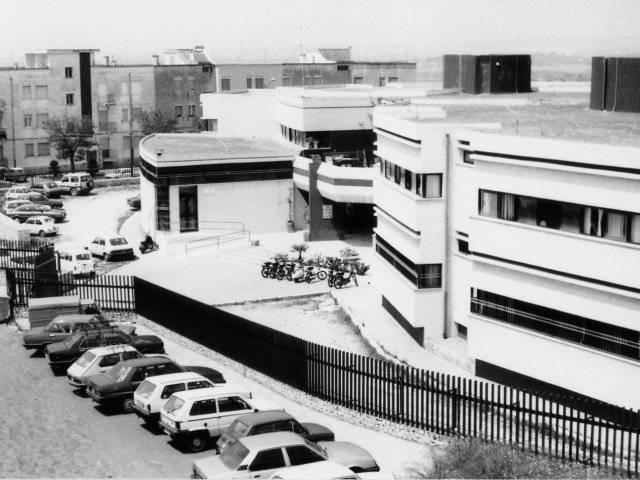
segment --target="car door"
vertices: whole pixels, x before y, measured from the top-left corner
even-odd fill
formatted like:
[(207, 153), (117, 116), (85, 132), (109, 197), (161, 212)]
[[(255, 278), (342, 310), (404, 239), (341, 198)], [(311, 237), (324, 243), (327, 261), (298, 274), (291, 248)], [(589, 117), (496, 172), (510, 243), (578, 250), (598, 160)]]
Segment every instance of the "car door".
[(49, 339), (53, 342), (57, 342), (62, 340), (66, 338), (71, 332), (71, 327), (69, 323), (64, 322), (60, 323), (55, 323), (49, 331)]
[(268, 449), (258, 452), (253, 460), (249, 465), (248, 469), (250, 474), (250, 478), (267, 478), (278, 470), (287, 466), (283, 452), (281, 447), (277, 448)]
[(116, 364), (120, 361), (120, 356), (117, 352), (103, 356), (97, 363), (96, 361), (97, 367), (97, 371), (95, 374), (107, 372), (109, 370)]
[(285, 447), (285, 449), (290, 466), (296, 466), (325, 460), (326, 459), (307, 445), (291, 445)]
[(101, 237), (96, 237), (88, 246), (88, 248), (92, 255), (98, 255), (98, 256), (102, 255), (100, 248), (100, 241), (102, 240)]
[(188, 416), (182, 424), (184, 429), (190, 431), (207, 430), (212, 438), (220, 435), (217, 404), (215, 398), (207, 399), (195, 400), (190, 408)]
[(239, 396), (233, 395), (218, 398), (219, 424), (220, 433), (223, 433), (237, 417), (244, 414), (253, 412), (254, 410), (246, 401)]

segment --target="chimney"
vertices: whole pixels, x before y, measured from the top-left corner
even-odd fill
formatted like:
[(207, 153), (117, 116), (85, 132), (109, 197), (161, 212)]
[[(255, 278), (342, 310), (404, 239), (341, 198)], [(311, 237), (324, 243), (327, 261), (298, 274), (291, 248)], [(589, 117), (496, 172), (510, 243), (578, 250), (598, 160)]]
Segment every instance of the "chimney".
[(105, 64), (106, 66), (110, 66), (109, 60), (109, 56), (104, 56)]
[(156, 66), (159, 65), (159, 55), (157, 54), (153, 54), (152, 57), (152, 65)]

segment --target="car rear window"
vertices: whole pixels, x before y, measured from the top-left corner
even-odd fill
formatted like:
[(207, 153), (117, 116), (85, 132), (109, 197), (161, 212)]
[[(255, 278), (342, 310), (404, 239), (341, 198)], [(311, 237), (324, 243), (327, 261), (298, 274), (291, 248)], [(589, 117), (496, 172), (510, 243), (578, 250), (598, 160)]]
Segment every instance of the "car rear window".
[(127, 245), (127, 241), (123, 238), (119, 237), (115, 238), (113, 238), (109, 239), (109, 243), (112, 245), (116, 246), (121, 245)]
[(172, 413), (177, 411), (180, 410), (185, 403), (184, 400), (180, 399), (180, 398), (173, 395), (174, 396), (170, 397), (163, 408), (164, 411), (168, 413)]
[(234, 435), (239, 438), (242, 437), (246, 436), (247, 433), (249, 429), (249, 427), (245, 424), (238, 420), (237, 420), (229, 427), (228, 431)]
[(119, 382), (123, 380), (126, 376), (128, 372), (129, 366), (116, 364), (112, 369), (108, 371), (105, 375), (115, 382)]
[(92, 352), (88, 351), (87, 351), (75, 362), (81, 367), (85, 367), (87, 366), (94, 360), (96, 356)]
[[(91, 256), (87, 253), (81, 253), (75, 255), (75, 259), (78, 260), (82, 261), (87, 260), (91, 260)], [(47, 221), (52, 221), (54, 220), (49, 217)]]
[(136, 389), (136, 394), (146, 399), (152, 394), (156, 387), (156, 385), (148, 380), (146, 380)]

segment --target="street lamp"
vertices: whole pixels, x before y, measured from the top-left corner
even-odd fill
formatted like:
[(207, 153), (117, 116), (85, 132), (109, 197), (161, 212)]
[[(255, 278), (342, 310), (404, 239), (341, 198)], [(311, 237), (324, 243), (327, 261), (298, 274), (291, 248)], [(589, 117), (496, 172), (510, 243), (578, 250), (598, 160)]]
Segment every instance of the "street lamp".
[(268, 89), (271, 84), (272, 83), (276, 80), (275, 78), (271, 78), (267, 84), (265, 88), (266, 89)]

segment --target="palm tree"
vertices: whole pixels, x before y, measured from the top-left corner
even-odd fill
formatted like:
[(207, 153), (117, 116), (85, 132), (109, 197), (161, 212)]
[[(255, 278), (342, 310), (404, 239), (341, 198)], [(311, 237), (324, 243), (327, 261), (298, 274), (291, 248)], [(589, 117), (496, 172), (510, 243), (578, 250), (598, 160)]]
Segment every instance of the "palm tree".
[(298, 261), (301, 262), (303, 261), (302, 253), (307, 251), (309, 247), (309, 243), (301, 243), (299, 244), (292, 244), (291, 247), (290, 251), (299, 253), (298, 254)]

